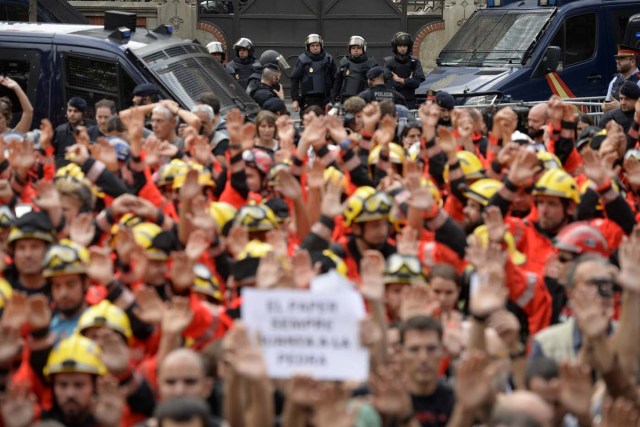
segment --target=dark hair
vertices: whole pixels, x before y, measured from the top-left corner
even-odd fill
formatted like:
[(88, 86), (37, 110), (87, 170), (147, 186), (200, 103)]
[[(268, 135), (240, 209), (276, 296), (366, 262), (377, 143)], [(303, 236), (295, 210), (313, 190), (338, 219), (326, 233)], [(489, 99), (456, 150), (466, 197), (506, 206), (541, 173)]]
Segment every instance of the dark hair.
[(409, 319), (400, 325), (400, 343), (404, 345), (405, 334), (409, 331), (413, 331), (413, 330), (422, 332), (433, 331), (437, 333), (440, 340), (442, 340), (443, 332), (443, 328), (440, 322), (432, 317), (422, 316), (417, 316)]
[(316, 105), (310, 105), (303, 110), (301, 114), (301, 117), (303, 117), (307, 114), (311, 112), (313, 112), (316, 116), (320, 117), (320, 116), (324, 115), (324, 111), (320, 106)]
[(390, 117), (395, 117), (397, 116), (397, 112), (396, 107), (394, 103), (391, 99), (385, 99), (379, 103), (379, 105), (381, 113), (381, 118), (383, 118), (387, 115), (392, 116)]
[(7, 122), (7, 126), (9, 126), (9, 122), (11, 121), (13, 104), (12, 104), (11, 100), (7, 97), (0, 97), (0, 114), (2, 114), (5, 118)]
[(419, 129), (422, 134), (422, 127), (420, 123), (412, 120), (413, 121), (408, 121), (404, 127), (401, 133), (400, 138), (401, 139), (405, 138), (411, 129)]
[(107, 126), (107, 132), (124, 132), (125, 128), (124, 124), (118, 115), (113, 115), (108, 119)]
[(180, 422), (188, 421), (194, 418), (200, 419), (205, 427), (212, 425), (211, 414), (207, 403), (201, 399), (181, 396), (169, 399), (159, 404), (154, 411), (154, 417), (158, 421), (158, 425), (162, 427), (164, 421), (169, 420)]
[(109, 108), (112, 114), (116, 114), (116, 105), (114, 101), (107, 99), (102, 99), (95, 104), (94, 109), (96, 112), (98, 108)]
[(573, 260), (568, 269), (566, 275), (566, 286), (569, 288), (575, 288), (575, 278), (578, 267), (583, 263), (593, 261), (608, 266), (610, 262), (605, 258), (599, 254), (591, 252), (587, 252), (579, 256), (574, 260)]
[(196, 102), (208, 105), (212, 108), (215, 115), (220, 114), (221, 104), (219, 100), (213, 92), (204, 92), (198, 96), (195, 100)]
[(460, 289), (461, 287), (461, 281), (460, 276), (457, 271), (452, 265), (443, 263), (439, 263), (434, 265), (431, 269), (428, 276), (428, 281), (438, 277), (443, 279), (448, 280), (455, 282), (457, 288)]
[(586, 124), (590, 126), (594, 125), (594, 122), (592, 117), (587, 114), (586, 114), (582, 113), (584, 114), (580, 114), (578, 118), (578, 122), (586, 123)]
[(525, 388), (530, 390), (531, 380), (536, 377), (540, 377), (546, 381), (559, 377), (559, 370), (558, 363), (553, 359), (543, 356), (531, 358), (528, 362), (525, 373)]

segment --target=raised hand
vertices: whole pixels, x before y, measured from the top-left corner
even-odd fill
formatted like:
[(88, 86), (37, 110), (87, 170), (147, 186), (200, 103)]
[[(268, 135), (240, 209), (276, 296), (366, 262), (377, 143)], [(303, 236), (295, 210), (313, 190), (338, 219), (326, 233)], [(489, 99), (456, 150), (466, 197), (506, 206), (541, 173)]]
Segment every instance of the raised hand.
[(368, 300), (382, 302), (384, 298), (384, 292), (385, 288), (384, 281), (384, 269), (385, 261), (383, 256), (380, 252), (373, 250), (367, 250), (364, 253), (360, 263), (361, 281), (362, 285), (360, 289), (363, 296)]
[(198, 171), (194, 169), (190, 169), (187, 173), (184, 183), (180, 189), (180, 196), (181, 200), (190, 200), (201, 194), (201, 187), (198, 182), (199, 175)]
[(372, 395), (372, 404), (377, 411), (384, 416), (405, 419), (413, 413), (412, 403), (410, 396), (405, 389), (404, 383), (401, 375), (397, 375), (397, 373), (386, 367), (381, 367), (376, 373), (370, 377), (370, 383)]
[(82, 246), (86, 247), (90, 245), (95, 235), (96, 227), (91, 214), (89, 213), (82, 213), (72, 219), (69, 229), (69, 236), (72, 241)]
[(560, 402), (566, 411), (580, 418), (586, 418), (590, 416), (590, 409), (592, 393), (592, 383), (591, 370), (588, 366), (575, 364), (565, 361), (560, 363), (559, 370), (560, 368)]
[(146, 252), (144, 248), (138, 245), (136, 245), (130, 254), (131, 261), (133, 274), (136, 280), (143, 280), (149, 264), (149, 260)]
[(504, 167), (509, 167), (512, 163), (517, 155), (519, 151), (520, 147), (518, 143), (509, 142), (501, 147), (496, 157), (497, 162)]
[(288, 115), (284, 115), (279, 117), (276, 121), (276, 127), (278, 131), (278, 135), (281, 141), (285, 140), (293, 142), (295, 136), (295, 132), (294, 123)]
[(327, 131), (326, 118), (323, 116), (319, 117), (314, 117), (305, 127), (302, 133), (301, 138), (301, 143), (307, 146), (312, 146), (316, 151), (326, 144), (326, 135)]
[(81, 143), (76, 144), (66, 148), (66, 154), (69, 160), (81, 166), (89, 159), (90, 155), (88, 148), (87, 148), (89, 144), (85, 145)]
[(106, 286), (113, 281), (114, 275), (114, 266), (111, 257), (111, 249), (106, 247), (98, 247), (94, 246), (89, 249), (91, 257), (89, 265), (88, 264), (86, 274), (93, 280)]
[(609, 176), (609, 172), (605, 168), (600, 158), (597, 153), (590, 149), (586, 149), (582, 151), (583, 166), (583, 170), (586, 176), (594, 182), (598, 186), (604, 185), (606, 181)]
[(134, 314), (143, 321), (150, 324), (157, 325), (161, 324), (164, 318), (164, 314), (166, 310), (166, 306), (154, 288), (145, 286), (139, 288), (134, 292), (137, 304), (137, 306), (133, 308)]
[(508, 179), (514, 184), (518, 186), (525, 186), (532, 180), (535, 175), (541, 171), (542, 167), (535, 153), (527, 150), (521, 149), (515, 158), (508, 173)]
[(308, 376), (300, 374), (296, 374), (290, 380), (285, 392), (288, 400), (298, 406), (306, 408), (313, 408), (320, 404), (324, 398), (324, 390), (321, 386), (320, 382)]
[(623, 427), (636, 426), (639, 420), (640, 415), (633, 402), (623, 397), (619, 397), (614, 401), (608, 396), (604, 401), (602, 413), (602, 420), (598, 427)]
[(443, 126), (437, 128), (438, 137), (436, 141), (438, 145), (447, 156), (450, 160), (456, 157), (456, 153), (458, 146), (458, 144), (451, 130)]
[(195, 230), (190, 234), (186, 245), (185, 252), (188, 258), (196, 262), (209, 247), (209, 242), (207, 238), (207, 233), (202, 230)]
[(312, 280), (316, 276), (316, 272), (313, 268), (311, 258), (308, 251), (300, 249), (293, 255), (292, 262), (293, 278), (295, 287), (299, 289), (308, 289)]
[(326, 120), (327, 125), (327, 129), (330, 137), (335, 144), (341, 144), (347, 140), (348, 136), (347, 132), (344, 127), (343, 121), (339, 117), (335, 116), (328, 116)]
[(288, 276), (287, 273), (283, 267), (282, 263), (275, 251), (270, 251), (260, 259), (256, 275), (256, 287), (262, 289), (271, 289), (281, 287), (289, 284)]
[(228, 250), (234, 258), (242, 251), (249, 242), (249, 233), (247, 228), (243, 226), (238, 224), (234, 224), (231, 228), (228, 236), (226, 242)]
[(48, 328), (51, 320), (51, 311), (48, 298), (42, 294), (38, 294), (27, 297), (27, 305), (29, 312), (29, 317), (28, 321), (32, 332), (46, 328)]
[(285, 169), (278, 170), (276, 185), (275, 187), (276, 191), (283, 195), (291, 200), (296, 200), (302, 198), (302, 190), (299, 182), (293, 175), (290, 171)]
[(499, 249), (495, 249), (491, 254), (486, 257), (489, 259), (498, 258), (497, 262), (492, 261), (481, 267), (478, 272), (478, 288), (473, 293), (470, 298), (470, 310), (472, 314), (478, 317), (487, 317), (493, 313), (505, 307), (509, 290), (505, 286), (504, 281), (505, 277), (504, 268), (504, 256)]
[[(315, 161), (312, 165), (307, 167), (307, 183), (310, 189), (312, 188), (317, 189), (322, 189), (325, 183), (324, 178), (324, 167), (323, 163), (319, 161)], [(638, 181), (640, 185), (640, 177)]]
[(640, 161), (634, 157), (630, 157), (625, 159), (623, 164), (625, 176), (628, 182), (635, 187), (640, 186)]
[(230, 142), (233, 145), (242, 145), (242, 128), (245, 119), (238, 108), (232, 108), (227, 114), (225, 118)]
[(52, 123), (47, 119), (42, 119), (40, 126), (41, 133), (40, 140), (40, 147), (44, 150), (48, 149), (50, 146), (54, 136), (54, 131)]
[(9, 328), (15, 330), (20, 330), (23, 325), (27, 322), (29, 314), (28, 309), (28, 303), (26, 294), (14, 291), (10, 299), (5, 301), (5, 305), (0, 322), (0, 325), (4, 328)]
[(376, 128), (381, 117), (381, 111), (378, 102), (373, 101), (367, 104), (362, 111), (363, 115), (363, 124), (364, 130), (368, 133), (372, 135)]
[(177, 146), (173, 144), (168, 141), (161, 141), (158, 147), (158, 154), (163, 157), (172, 158), (176, 156), (178, 152), (179, 151)]
[(195, 276), (193, 269), (195, 262), (188, 258), (187, 254), (183, 251), (179, 252), (174, 252), (172, 255), (173, 263), (170, 272), (170, 278), (174, 289), (179, 293), (186, 291), (192, 287), (194, 282)]
[(327, 384), (327, 387), (323, 387), (323, 399), (315, 406), (314, 421), (315, 427), (353, 427), (355, 422), (357, 413), (355, 409), (348, 406), (348, 402), (350, 395), (349, 389), (343, 384)]
[(233, 346), (232, 352), (234, 356), (231, 363), (235, 371), (242, 377), (253, 380), (267, 379), (267, 371), (266, 364), (262, 355), (262, 352), (257, 342), (257, 337), (251, 342), (247, 328), (241, 321), (234, 322), (232, 329), (236, 331), (232, 342)]
[(112, 146), (106, 139), (102, 138), (95, 143), (90, 146), (89, 150), (92, 157), (101, 162), (105, 165), (107, 169), (113, 172), (117, 171), (118, 167), (118, 160), (116, 151), (114, 146)]
[(411, 195), (407, 202), (411, 208), (420, 210), (427, 213), (431, 211), (435, 205), (435, 200), (431, 192), (428, 187), (421, 186), (411, 192)]
[(130, 359), (130, 353), (128, 345), (120, 335), (112, 329), (105, 328), (101, 328), (96, 331), (96, 336), (95, 340), (99, 345), (102, 351), (100, 358), (107, 368), (110, 373), (117, 375), (122, 374), (129, 369)]
[(640, 226), (636, 225), (630, 235), (624, 237), (619, 249), (618, 255), (621, 268), (616, 281), (627, 290), (633, 292), (640, 292)]
[(96, 395), (93, 407), (93, 415), (97, 423), (104, 427), (115, 427), (120, 426), (125, 404), (125, 397), (119, 388), (118, 382), (113, 376), (107, 375), (108, 376), (99, 377), (96, 382)]
[(413, 317), (420, 316), (433, 317), (440, 308), (440, 304), (429, 287), (422, 284), (412, 284), (404, 288), (402, 292), (402, 297), (399, 312), (399, 316), (402, 321), (405, 321)]
[(0, 365), (6, 366), (19, 355), (22, 347), (22, 341), (19, 329), (15, 329), (5, 326), (0, 326)]
[(440, 115), (439, 108), (436, 104), (428, 102), (424, 102), (420, 107), (418, 111), (418, 115), (422, 123), (423, 127), (425, 126), (430, 127), (434, 129), (438, 122)]
[(1, 405), (2, 418), (6, 427), (30, 427), (35, 417), (34, 406), (36, 402), (36, 396), (30, 390), (29, 385), (25, 384), (9, 383), (6, 393), (2, 396)]
[(162, 314), (161, 329), (163, 333), (176, 335), (181, 334), (189, 325), (193, 319), (194, 313), (191, 308), (189, 298), (185, 297), (178, 297), (174, 296), (166, 306)]
[(504, 236), (507, 231), (507, 226), (504, 222), (500, 209), (496, 206), (490, 206), (484, 211), (483, 215), (484, 223), (487, 227), (488, 234), (489, 238), (489, 242), (496, 243), (502, 243), (504, 239)]
[(329, 181), (326, 186), (326, 191), (323, 197), (321, 208), (321, 213), (326, 216), (330, 218), (334, 218), (339, 215), (342, 214), (343, 210), (342, 204), (340, 199), (342, 192), (341, 187), (337, 184)]
[(472, 348), (458, 363), (456, 367), (456, 376), (455, 389), (456, 403), (461, 406), (466, 413), (473, 413), (479, 409), (484, 405), (490, 403), (495, 395), (496, 391), (492, 387), (492, 378), (487, 375), (488, 360), (484, 352)]
[(11, 148), (8, 159), (11, 169), (18, 171), (23, 174), (28, 172), (36, 162), (36, 155), (31, 142), (26, 141), (16, 142), (11, 144)]
[(408, 255), (417, 256), (419, 248), (418, 234), (417, 230), (409, 226), (405, 226), (402, 230), (397, 236), (397, 252), (402, 255)]

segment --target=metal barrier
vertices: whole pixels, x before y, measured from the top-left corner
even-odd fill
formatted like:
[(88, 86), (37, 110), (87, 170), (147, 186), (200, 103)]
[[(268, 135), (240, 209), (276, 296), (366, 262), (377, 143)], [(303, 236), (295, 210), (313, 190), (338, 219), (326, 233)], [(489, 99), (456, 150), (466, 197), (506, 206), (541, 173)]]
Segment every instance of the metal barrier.
[[(561, 99), (566, 103), (572, 105), (578, 113), (587, 115), (593, 119), (595, 125), (599, 125), (603, 114), (602, 107), (605, 97), (600, 97), (566, 98)], [(456, 108), (475, 108), (481, 111), (491, 110), (496, 111), (501, 108), (506, 107), (516, 108), (521, 107), (530, 108), (536, 105), (548, 102), (547, 99), (543, 101), (531, 101), (509, 102), (482, 104), (469, 104), (456, 106)], [(417, 110), (410, 110), (410, 114), (414, 119), (418, 119)]]

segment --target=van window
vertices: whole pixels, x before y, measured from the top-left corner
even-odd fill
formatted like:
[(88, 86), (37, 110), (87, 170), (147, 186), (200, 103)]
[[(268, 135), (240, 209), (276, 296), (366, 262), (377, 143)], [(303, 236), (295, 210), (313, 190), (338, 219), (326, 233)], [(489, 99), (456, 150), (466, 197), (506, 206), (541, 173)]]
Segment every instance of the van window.
[(89, 105), (86, 117), (92, 117), (95, 113), (93, 106), (96, 102), (106, 98), (114, 101), (119, 109), (126, 108), (130, 103), (135, 83), (128, 73), (114, 61), (99, 58), (69, 54), (65, 59), (65, 99), (67, 100), (74, 96), (79, 96), (85, 99)]
[[(16, 51), (15, 49), (0, 49), (0, 58), (3, 58), (0, 62), (0, 75), (6, 76), (16, 81), (27, 95), (31, 103), (35, 108), (36, 93), (39, 75), (40, 65), (40, 55), (38, 51), (32, 50), (25, 51), (25, 50)], [(14, 127), (20, 119), (21, 106), (15, 92), (0, 85), (0, 97), (8, 97), (13, 105), (12, 112), (14, 113), (10, 127)]]
[(596, 38), (597, 34), (596, 15), (593, 13), (589, 13), (571, 17), (566, 20), (552, 41), (550, 45), (560, 47), (562, 51), (562, 58), (561, 63), (563, 68), (585, 61), (593, 57), (596, 47)]

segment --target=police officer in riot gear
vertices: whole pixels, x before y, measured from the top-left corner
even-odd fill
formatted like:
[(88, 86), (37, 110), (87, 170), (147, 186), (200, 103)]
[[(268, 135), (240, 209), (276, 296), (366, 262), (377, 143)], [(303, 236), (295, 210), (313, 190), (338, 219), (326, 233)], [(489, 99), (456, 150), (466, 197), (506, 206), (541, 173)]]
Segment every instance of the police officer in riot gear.
[(357, 95), (368, 103), (376, 101), (392, 100), (396, 104), (406, 106), (406, 101), (403, 95), (394, 89), (385, 86), (385, 82), (384, 69), (379, 66), (375, 66), (368, 71), (366, 77), (370, 87)]
[(384, 63), (385, 76), (387, 80), (387, 85), (395, 89), (405, 97), (409, 109), (416, 108), (416, 100), (415, 91), (423, 80), (425, 80), (424, 72), (420, 60), (416, 57), (411, 55), (413, 44), (412, 36), (407, 33), (397, 32), (390, 41), (393, 49), (394, 55), (385, 58)]
[(338, 71), (336, 75), (331, 97), (332, 101), (344, 102), (347, 98), (357, 95), (367, 88), (367, 80), (366, 75), (369, 70), (378, 65), (374, 58), (368, 58), (366, 54), (366, 43), (364, 38), (356, 35), (350, 37), (348, 42), (349, 56), (343, 57), (340, 61)]
[(214, 59), (222, 64), (223, 64), (226, 59), (226, 53), (221, 43), (216, 41), (209, 43), (206, 47), (207, 51), (211, 54)]
[[(269, 64), (275, 64), (280, 72), (291, 68), (287, 60), (278, 52), (274, 50), (266, 50), (260, 55), (259, 59), (260, 67), (257, 67), (253, 74), (249, 77), (249, 81), (246, 90), (247, 94), (251, 95), (251, 94), (260, 84), (262, 77), (262, 72), (264, 67)], [(279, 90), (282, 90), (281, 86)]]
[(261, 66), (254, 56), (254, 50), (253, 43), (247, 38), (241, 38), (233, 45), (234, 55), (234, 59), (227, 64), (227, 70), (245, 90), (248, 84), (249, 78), (256, 68)]
[(306, 49), (304, 53), (300, 54), (291, 76), (291, 87), (292, 109), (295, 112), (300, 111), (311, 105), (317, 105), (324, 109), (329, 100), (337, 68), (335, 62), (330, 54), (324, 51), (322, 38), (317, 34), (310, 34), (305, 41)]
[(280, 67), (274, 63), (268, 63), (263, 66), (261, 79), (259, 83), (249, 94), (261, 108), (262, 108), (266, 101), (272, 98), (278, 98), (283, 99), (284, 95), (282, 87), (280, 83), (281, 73)]

